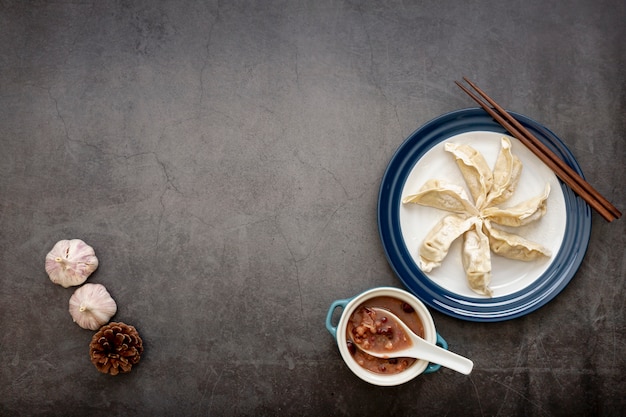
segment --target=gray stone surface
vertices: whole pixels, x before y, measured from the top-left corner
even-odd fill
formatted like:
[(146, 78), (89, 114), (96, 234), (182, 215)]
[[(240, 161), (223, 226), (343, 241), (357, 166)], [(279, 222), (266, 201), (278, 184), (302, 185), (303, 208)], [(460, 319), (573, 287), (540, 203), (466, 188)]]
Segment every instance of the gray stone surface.
[[(474, 105), (452, 82), (467, 75), (507, 107), (543, 123), (563, 139), (581, 165), (588, 180), (622, 210), (626, 208), (624, 181), (626, 120), (626, 3), (620, 0), (528, 1), (205, 1), (0, 1), (0, 10), (0, 414), (8, 416), (64, 415), (119, 416), (406, 415), (523, 416), (621, 415), (626, 405), (625, 228), (623, 219), (610, 224), (594, 213), (590, 246), (578, 274), (556, 299), (528, 316), (500, 323), (472, 323), (433, 312), (435, 323), (455, 351), (473, 358), (475, 370), (469, 378), (445, 369), (395, 388), (377, 388), (360, 381), (347, 369), (323, 323), (330, 303), (380, 285), (402, 286), (387, 263), (377, 232), (376, 207), (381, 176), (398, 145), (420, 125), (442, 113)], [(101, 265), (88, 281), (105, 284), (119, 305), (115, 319), (137, 326), (147, 347), (141, 363), (128, 375), (112, 377), (99, 374), (87, 358), (92, 333), (73, 324), (66, 307), (73, 290), (52, 285), (43, 268), (43, 258), (58, 239), (81, 238), (95, 247)]]

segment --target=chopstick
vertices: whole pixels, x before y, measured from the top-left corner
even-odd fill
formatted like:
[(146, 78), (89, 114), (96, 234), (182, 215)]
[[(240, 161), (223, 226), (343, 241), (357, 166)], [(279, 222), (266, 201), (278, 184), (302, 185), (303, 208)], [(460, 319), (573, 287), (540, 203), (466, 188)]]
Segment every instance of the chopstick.
[(463, 76), (464, 81), (489, 103), (493, 108), (484, 102), (465, 86), (455, 80), (455, 83), (499, 123), (510, 133), (525, 145), (554, 172), (564, 182), (606, 220), (610, 222), (621, 217), (621, 212), (562, 160), (556, 155), (544, 144), (525, 128), (511, 115), (491, 98), (475, 84)]

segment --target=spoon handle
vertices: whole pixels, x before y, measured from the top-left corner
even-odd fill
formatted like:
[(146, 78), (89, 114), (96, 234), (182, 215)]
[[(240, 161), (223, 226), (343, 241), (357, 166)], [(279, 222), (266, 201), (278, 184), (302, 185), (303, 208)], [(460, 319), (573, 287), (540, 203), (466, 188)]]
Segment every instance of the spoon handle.
[(413, 340), (415, 346), (410, 350), (414, 350), (415, 354), (413, 357), (415, 357), (432, 362), (461, 373), (467, 375), (471, 373), (473, 366), (473, 362), (469, 359), (430, 343), (420, 338)]

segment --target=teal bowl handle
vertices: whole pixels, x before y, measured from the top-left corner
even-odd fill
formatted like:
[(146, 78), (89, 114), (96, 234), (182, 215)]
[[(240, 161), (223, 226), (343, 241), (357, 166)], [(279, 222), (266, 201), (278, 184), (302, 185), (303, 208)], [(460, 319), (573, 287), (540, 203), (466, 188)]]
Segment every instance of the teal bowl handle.
[(347, 304), (349, 303), (350, 299), (340, 299), (342, 300), (337, 300), (332, 303), (328, 311), (326, 318), (326, 327), (335, 340), (337, 337), (337, 326), (333, 326), (332, 321), (333, 314), (336, 309), (340, 307), (344, 309)]
[[(427, 367), (423, 373), (425, 374), (432, 373), (438, 371), (441, 367), (441, 365), (432, 363), (429, 363)], [(436, 344), (444, 349), (448, 350), (448, 345), (446, 341), (441, 336), (438, 332), (436, 333), (437, 337)]]

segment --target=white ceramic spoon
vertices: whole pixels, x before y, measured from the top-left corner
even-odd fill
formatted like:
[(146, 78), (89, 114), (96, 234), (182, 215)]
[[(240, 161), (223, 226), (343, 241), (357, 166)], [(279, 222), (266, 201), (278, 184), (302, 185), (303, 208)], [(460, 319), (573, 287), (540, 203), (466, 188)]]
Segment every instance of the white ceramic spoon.
[(405, 332), (410, 339), (412, 345), (407, 348), (399, 350), (391, 350), (382, 352), (365, 349), (358, 343), (353, 343), (356, 347), (372, 356), (383, 358), (410, 357), (425, 360), (429, 362), (437, 364), (467, 375), (471, 373), (473, 366), (473, 362), (469, 359), (442, 348), (423, 339), (417, 335), (400, 319), (392, 313), (387, 310), (374, 307), (367, 307), (376, 312), (377, 317), (387, 317), (387, 320), (392, 321)]

